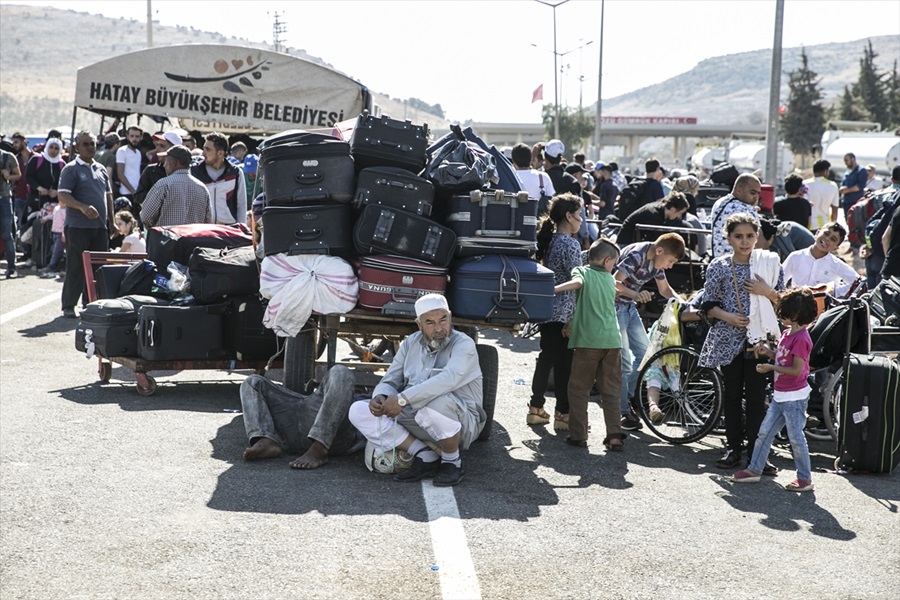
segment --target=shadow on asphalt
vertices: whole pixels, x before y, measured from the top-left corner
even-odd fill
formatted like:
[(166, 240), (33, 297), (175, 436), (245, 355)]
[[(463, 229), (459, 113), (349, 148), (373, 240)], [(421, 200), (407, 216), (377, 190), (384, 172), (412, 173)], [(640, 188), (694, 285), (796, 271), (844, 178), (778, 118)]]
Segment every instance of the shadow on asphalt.
[[(115, 379), (109, 383), (103, 384), (98, 381), (89, 385), (66, 388), (50, 391), (69, 401), (84, 405), (118, 404), (124, 411), (171, 410), (202, 412), (237, 412), (241, 411), (240, 394), (240, 381), (168, 381), (157, 378), (158, 388), (153, 396), (142, 396), (136, 391), (132, 373), (132, 381), (123, 381)], [(166, 373), (173, 372), (160, 372), (160, 378)]]
[[(70, 332), (75, 330), (77, 324), (77, 320), (63, 317), (60, 315), (47, 322), (31, 327), (18, 330), (18, 333), (25, 338), (40, 338), (48, 336), (49, 334)], [(53, 313), (60, 312), (54, 305), (54, 308), (44, 308), (43, 310)]]
[(747, 513), (759, 513), (763, 515), (759, 522), (763, 525), (775, 530), (789, 532), (805, 529), (804, 522), (809, 524), (808, 531), (812, 534), (840, 541), (849, 541), (858, 537), (855, 532), (844, 528), (832, 514), (816, 503), (815, 492), (798, 493), (785, 491), (782, 486), (770, 478), (764, 478), (759, 484), (733, 484), (723, 476), (710, 476), (710, 479), (723, 489), (716, 494), (736, 510)]
[[(362, 453), (330, 459), (328, 465), (312, 471), (293, 470), (287, 465), (295, 456), (287, 455), (274, 459), (250, 462), (243, 461), (242, 454), (247, 444), (242, 417), (237, 416), (229, 423), (221, 427), (212, 441), (212, 458), (231, 464), (219, 477), (219, 482), (207, 505), (214, 510), (279, 514), (301, 514), (316, 512), (326, 515), (398, 515), (413, 521), (427, 522), (428, 518), (424, 503), (420, 501), (421, 485), (394, 482), (391, 475), (370, 473), (363, 464)], [(535, 474), (538, 462), (515, 460), (507, 451), (510, 441), (506, 431), (495, 423), (491, 438), (485, 442), (478, 442), (462, 454), (465, 479), (454, 491), (462, 518), (525, 521), (540, 516), (542, 506), (558, 504), (558, 497), (552, 486)]]
[(539, 336), (532, 338), (526, 339), (517, 334), (514, 334), (508, 331), (495, 329), (481, 329), (478, 336), (487, 340), (491, 340), (495, 342), (499, 348), (507, 349), (512, 352), (530, 354), (538, 350)]

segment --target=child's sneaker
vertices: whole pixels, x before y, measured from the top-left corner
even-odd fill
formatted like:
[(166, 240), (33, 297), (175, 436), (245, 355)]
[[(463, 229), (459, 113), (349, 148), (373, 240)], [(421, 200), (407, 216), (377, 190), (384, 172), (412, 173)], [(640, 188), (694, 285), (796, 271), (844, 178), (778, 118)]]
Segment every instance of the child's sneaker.
[(747, 469), (738, 471), (731, 476), (731, 481), (735, 483), (752, 483), (759, 482), (761, 478), (761, 475)]
[(657, 425), (662, 423), (664, 419), (664, 413), (659, 409), (657, 405), (651, 405), (648, 411), (648, 415), (650, 420), (653, 424)]
[(814, 485), (812, 481), (806, 481), (797, 479), (786, 485), (785, 488), (786, 490), (796, 492), (805, 492), (814, 490)]

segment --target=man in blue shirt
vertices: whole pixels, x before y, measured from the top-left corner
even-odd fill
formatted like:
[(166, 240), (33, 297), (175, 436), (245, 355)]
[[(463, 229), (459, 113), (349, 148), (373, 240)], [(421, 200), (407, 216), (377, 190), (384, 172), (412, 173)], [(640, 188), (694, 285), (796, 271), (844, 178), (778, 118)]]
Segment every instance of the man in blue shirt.
[(841, 196), (841, 204), (846, 218), (847, 213), (854, 204), (863, 197), (868, 179), (868, 175), (866, 169), (857, 163), (854, 153), (847, 153), (844, 157), (844, 162), (848, 170), (843, 176), (839, 192)]

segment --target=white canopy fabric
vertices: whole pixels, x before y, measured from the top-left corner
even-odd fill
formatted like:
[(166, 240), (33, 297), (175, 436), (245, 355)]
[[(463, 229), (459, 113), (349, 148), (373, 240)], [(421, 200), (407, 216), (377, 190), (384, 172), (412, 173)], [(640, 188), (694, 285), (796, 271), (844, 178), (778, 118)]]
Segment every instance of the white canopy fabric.
[(190, 120), (198, 128), (270, 132), (288, 129), (326, 129), (338, 122), (353, 118), (366, 109), (371, 109), (371, 96), (366, 87), (341, 73), (296, 57), (253, 48), (219, 45), (181, 45), (141, 50), (102, 61), (80, 69), (77, 76), (75, 106), (106, 114), (141, 114)]

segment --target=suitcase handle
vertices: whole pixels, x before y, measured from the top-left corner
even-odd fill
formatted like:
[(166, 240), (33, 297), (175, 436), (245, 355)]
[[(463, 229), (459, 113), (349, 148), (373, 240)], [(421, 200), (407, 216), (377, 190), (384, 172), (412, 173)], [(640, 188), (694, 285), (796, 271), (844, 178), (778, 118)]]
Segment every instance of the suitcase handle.
[(313, 171), (309, 172), (300, 172), (295, 175), (295, 180), (297, 183), (304, 184), (308, 185), (314, 183), (318, 183), (324, 179), (324, 174), (319, 171)]
[(375, 180), (375, 185), (381, 185), (393, 188), (401, 189), (406, 190), (415, 191), (418, 187), (413, 183), (406, 183), (402, 181), (397, 180), (393, 180), (385, 178), (379, 178)]
[(317, 239), (322, 236), (323, 232), (322, 228), (313, 228), (309, 229), (296, 229), (294, 232), (294, 238), (303, 241), (309, 241)]
[(294, 202), (319, 201), (327, 200), (330, 195), (326, 188), (315, 188), (313, 189), (300, 189), (294, 190), (292, 197)]
[(524, 305), (524, 299), (515, 299), (499, 297), (494, 297), (493, 301), (497, 309), (506, 310), (520, 310)]

